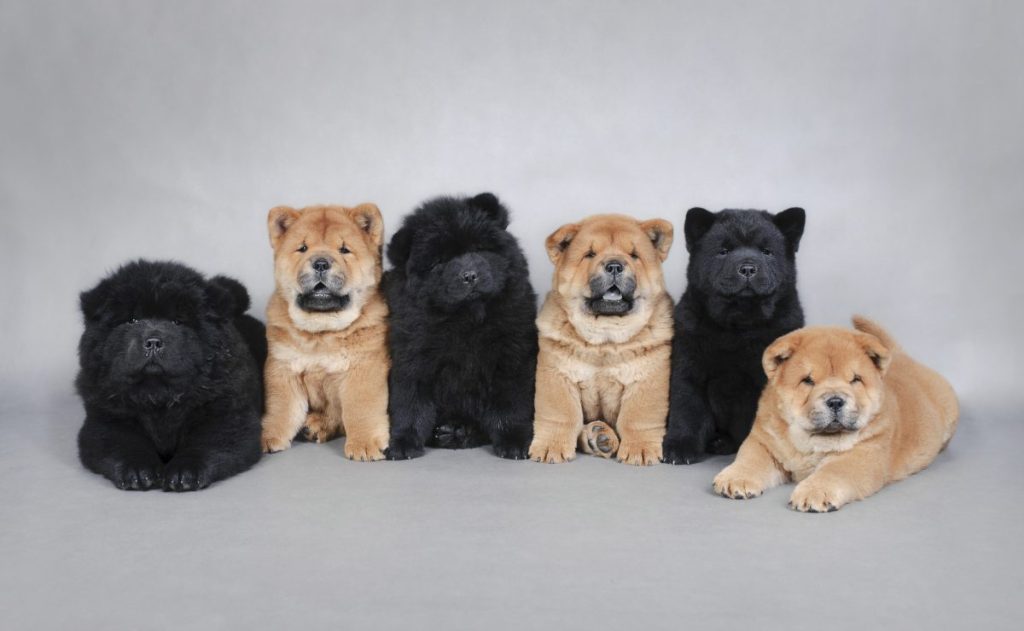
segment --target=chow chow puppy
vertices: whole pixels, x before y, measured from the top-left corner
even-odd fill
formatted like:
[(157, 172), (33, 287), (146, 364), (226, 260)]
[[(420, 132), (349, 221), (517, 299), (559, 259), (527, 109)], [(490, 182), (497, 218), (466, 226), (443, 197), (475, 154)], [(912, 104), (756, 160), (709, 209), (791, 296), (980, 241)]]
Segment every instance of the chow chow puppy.
[(883, 329), (869, 319), (853, 317), (854, 330), (831, 327), (812, 327), (789, 333), (773, 343), (764, 353), (763, 366), (768, 378), (752, 431), (740, 448), (735, 461), (714, 478), (714, 491), (734, 499), (754, 498), (767, 489), (790, 480), (798, 481), (788, 505), (803, 512), (833, 511), (850, 502), (870, 496), (890, 482), (900, 480), (928, 466), (953, 436), (958, 420), (958, 399), (945, 378), (906, 355)]
[(384, 230), (380, 211), (373, 203), (354, 206), (313, 206), (298, 210), (284, 206), (273, 208), (268, 214), (268, 230), (274, 254), (276, 289), (267, 307), (268, 360), (265, 367), (266, 411), (263, 420), (262, 444), (266, 453), (287, 449), (299, 431), (310, 441), (323, 442), (343, 433), (347, 437), (343, 454), (352, 460), (382, 460), (388, 439), (387, 380), (389, 361), (386, 345), (387, 306), (378, 288), (382, 273), (381, 252)]
[(795, 257), (805, 225), (805, 211), (794, 207), (774, 215), (765, 211), (727, 210), (715, 213), (695, 207), (687, 213), (684, 228), (686, 246), (690, 256), (687, 271), (688, 285), (674, 313), (675, 334), (673, 343), (670, 412), (664, 444), (663, 461), (675, 464), (703, 461), (707, 454), (731, 454), (749, 433), (765, 378), (760, 364), (764, 349), (775, 339), (804, 325), (804, 318), (797, 292)]
[(536, 383), (534, 436), (528, 455), (535, 461), (557, 463), (574, 459), (577, 443), (584, 452), (606, 457), (617, 456), (622, 463), (650, 465), (660, 461), (668, 407), (672, 322), (672, 301), (664, 286), (661, 265), (667, 256), (673, 239), (673, 225), (662, 219), (643, 221), (620, 215), (598, 215), (561, 227), (548, 237), (546, 247), (555, 269), (552, 287), (538, 316), (539, 344)]
[(124, 265), (79, 297), (86, 326), (79, 345), (79, 370), (75, 386), (85, 405), (86, 417), (77, 439), (82, 465), (126, 490), (193, 491), (250, 468), (260, 457), (259, 433), (262, 404), (260, 369), (267, 352), (262, 323), (244, 314), (250, 304), (246, 289), (237, 281), (220, 275), (207, 280), (197, 272), (179, 263), (138, 260)]
[(425, 445), (454, 448), (471, 447), (491, 442), (498, 457), (525, 459), (532, 434), (534, 386), (537, 347), (536, 296), (530, 284), (526, 259), (515, 237), (507, 231), (509, 212), (493, 194), (484, 193), (471, 198), (441, 197), (427, 202), (406, 218), (402, 228), (392, 237), (386, 253), (393, 267), (387, 274), (384, 282), (390, 313), (389, 336), (392, 364), (389, 380), (391, 432), (389, 459), (413, 458), (422, 455)]

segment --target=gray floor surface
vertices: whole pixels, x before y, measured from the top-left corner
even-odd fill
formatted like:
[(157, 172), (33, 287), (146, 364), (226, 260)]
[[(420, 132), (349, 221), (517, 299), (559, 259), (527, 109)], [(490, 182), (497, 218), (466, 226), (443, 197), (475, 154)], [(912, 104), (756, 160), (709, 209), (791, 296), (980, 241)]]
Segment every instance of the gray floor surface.
[(343, 460), (341, 440), (324, 445), (299, 444), (289, 451), (265, 458), (252, 471), (194, 494), (122, 492), (78, 466), (73, 442), (82, 413), (71, 397), (32, 409), (3, 409), (4, 440), (0, 446), (0, 564), (0, 611), (3, 629), (444, 628), (855, 629), (1022, 628), (1022, 544), (1021, 425), (1009, 414), (982, 412), (967, 405), (958, 435), (930, 469), (834, 514), (803, 515), (785, 508), (790, 488), (779, 488), (754, 501), (730, 501), (710, 494), (710, 479), (729, 459), (719, 457), (695, 466), (636, 468), (584, 456), (566, 466), (502, 461), (485, 448), (461, 452), (430, 451), (424, 458), (407, 462), (356, 463)]

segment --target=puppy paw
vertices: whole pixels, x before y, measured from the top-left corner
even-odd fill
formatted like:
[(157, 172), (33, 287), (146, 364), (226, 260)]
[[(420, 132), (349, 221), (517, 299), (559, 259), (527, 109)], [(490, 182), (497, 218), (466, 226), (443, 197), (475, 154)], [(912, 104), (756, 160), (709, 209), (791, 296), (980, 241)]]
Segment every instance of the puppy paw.
[(373, 461), (385, 459), (385, 451), (388, 447), (388, 441), (386, 436), (355, 437), (349, 436), (346, 440), (344, 448), (344, 453), (345, 457), (351, 460), (364, 461)]
[(602, 421), (595, 421), (585, 425), (581, 434), (581, 445), (587, 453), (599, 456), (607, 459), (615, 456), (619, 448), (620, 443), (618, 435), (608, 424)]
[(570, 461), (574, 459), (576, 454), (575, 446), (572, 442), (567, 445), (559, 445), (534, 439), (529, 449), (528, 454), (531, 460), (544, 463), (562, 463)]
[(299, 434), (302, 439), (308, 442), (318, 443), (324, 443), (334, 438), (337, 432), (336, 427), (332, 426), (323, 414), (314, 412), (307, 415), (307, 418)]
[(264, 433), (261, 437), (261, 446), (263, 453), (276, 453), (287, 449), (291, 446), (292, 442), (290, 439), (271, 434)]
[(834, 488), (814, 482), (809, 479), (797, 485), (792, 494), (789, 501), (789, 507), (800, 512), (812, 512), (819, 513), (836, 511), (845, 503), (842, 499), (841, 489)]
[(666, 437), (663, 442), (663, 452), (662, 461), (666, 463), (675, 465), (680, 464), (694, 464), (702, 461), (708, 456), (702, 444), (692, 437), (676, 438), (671, 439)]
[(617, 453), (619, 462), (632, 465), (636, 465), (649, 466), (658, 463), (661, 459), (663, 454), (663, 450), (661, 442), (638, 442), (623, 439), (620, 444)]
[(184, 492), (200, 490), (209, 486), (212, 481), (212, 468), (201, 460), (196, 458), (177, 457), (171, 460), (165, 467), (163, 479), (163, 490), (173, 492)]
[(397, 461), (411, 459), (420, 457), (424, 455), (424, 444), (413, 435), (405, 435), (391, 438), (390, 442), (385, 452), (385, 457), (389, 460)]
[(147, 461), (145, 462), (122, 462), (114, 465), (112, 472), (109, 478), (116, 487), (123, 490), (147, 490), (159, 487), (162, 482), (162, 464)]
[(528, 442), (518, 439), (498, 439), (493, 446), (495, 454), (500, 457), (507, 459), (518, 460), (523, 460), (528, 458)]
[(752, 478), (746, 476), (740, 471), (735, 470), (731, 465), (724, 469), (714, 478), (713, 485), (714, 491), (718, 494), (731, 499), (750, 499), (762, 495), (765, 489), (761, 483)]

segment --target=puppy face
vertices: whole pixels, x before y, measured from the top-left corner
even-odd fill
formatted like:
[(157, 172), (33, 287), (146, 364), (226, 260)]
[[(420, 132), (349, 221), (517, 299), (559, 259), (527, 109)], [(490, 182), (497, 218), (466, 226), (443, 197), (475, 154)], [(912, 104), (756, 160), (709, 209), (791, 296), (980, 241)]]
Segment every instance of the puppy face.
[(883, 378), (890, 361), (890, 352), (878, 338), (863, 332), (831, 327), (815, 327), (798, 330), (780, 338), (767, 348), (763, 357), (764, 368), (769, 380), (769, 386), (779, 395), (782, 414), (792, 429), (813, 440), (824, 442), (839, 440), (843, 435), (854, 434), (865, 427), (880, 409), (883, 393)]
[(706, 294), (730, 298), (762, 298), (774, 294), (781, 286), (795, 283), (794, 255), (798, 248), (805, 221), (805, 214), (802, 208), (791, 208), (775, 215), (764, 211), (742, 210), (729, 210), (713, 213), (701, 208), (692, 208), (687, 214), (684, 231), (690, 258), (688, 273), (688, 281)]
[(208, 349), (218, 347), (216, 339), (224, 334), (221, 325), (234, 313), (233, 299), (223, 288), (209, 284), (198, 274), (180, 265), (140, 261), (126, 265), (92, 289), (82, 294), (80, 302), (86, 323), (79, 350), (82, 365), (110, 400), (132, 401), (143, 407), (163, 407), (173, 402), (210, 371), (216, 358)]
[(526, 262), (512, 235), (507, 232), (508, 213), (493, 194), (485, 193), (471, 198), (442, 197), (426, 203), (406, 219), (402, 227), (393, 237), (388, 247), (388, 256), (393, 266), (404, 270), (406, 287), (424, 307), (450, 312), (474, 303), (484, 302), (502, 293), (513, 268), (526, 269)]
[(639, 221), (623, 215), (600, 215), (587, 218), (580, 222), (563, 226), (548, 237), (546, 245), (549, 256), (555, 265), (553, 288), (564, 300), (573, 313), (597, 318), (624, 318), (645, 313), (649, 300), (665, 291), (661, 264), (667, 256), (673, 239), (673, 225), (662, 219)]
[(268, 228), (274, 255), (277, 290), (289, 305), (289, 311), (297, 322), (318, 329), (342, 328), (356, 318), (381, 276), (381, 248), (383, 237), (383, 224), (379, 209), (374, 204), (363, 204), (352, 208), (339, 206), (313, 206), (298, 210), (284, 206), (273, 208), (268, 215)]

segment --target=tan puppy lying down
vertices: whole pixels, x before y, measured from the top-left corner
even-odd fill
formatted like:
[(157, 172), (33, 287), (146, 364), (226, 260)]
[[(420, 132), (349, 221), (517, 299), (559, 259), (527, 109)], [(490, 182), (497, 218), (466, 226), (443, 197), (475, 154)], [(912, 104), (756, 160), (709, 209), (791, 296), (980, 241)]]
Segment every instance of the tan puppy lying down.
[(900, 480), (928, 466), (950, 441), (957, 425), (959, 409), (954, 390), (944, 378), (906, 355), (883, 329), (869, 319), (854, 316), (854, 330), (831, 327), (814, 327), (797, 330), (776, 340), (762, 355), (768, 383), (762, 394), (751, 434), (743, 443), (734, 462), (714, 477), (715, 492), (737, 500), (759, 496), (766, 490), (789, 480), (798, 482), (788, 502), (793, 509), (806, 512), (831, 512), (850, 502), (870, 496), (890, 482)]

